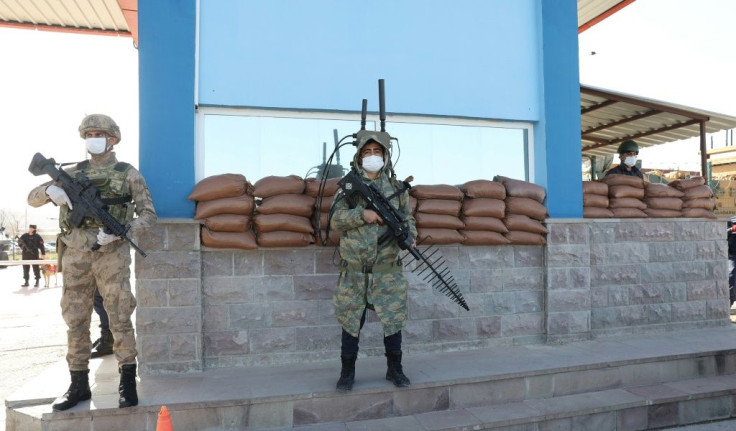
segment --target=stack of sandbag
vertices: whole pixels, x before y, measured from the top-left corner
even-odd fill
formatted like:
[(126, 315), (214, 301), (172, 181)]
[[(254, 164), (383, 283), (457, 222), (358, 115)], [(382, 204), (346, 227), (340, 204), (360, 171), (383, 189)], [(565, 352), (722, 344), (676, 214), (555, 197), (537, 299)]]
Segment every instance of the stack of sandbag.
[(335, 195), (339, 188), (337, 184), (340, 178), (327, 179), (324, 183), (322, 193), (320, 194), (320, 187), (321, 181), (315, 178), (309, 178), (304, 181), (306, 186), (304, 193), (315, 200), (313, 217), (312, 218), (312, 223), (314, 227), (315, 244), (319, 245), (323, 245), (320, 238), (327, 241), (324, 245), (330, 246), (339, 246), (340, 232), (330, 228), (329, 237), (327, 235), (330, 209)]
[(256, 249), (256, 241), (251, 228), (252, 213), (254, 208), (253, 186), (242, 174), (222, 174), (205, 178), (198, 183), (187, 199), (196, 201), (195, 219), (199, 219), (202, 225), (201, 234), (201, 241), (203, 245), (215, 248), (229, 248)]
[(449, 185), (418, 185), (410, 188), (410, 196), (417, 200), (416, 210), (414, 214), (418, 235), (418, 243), (423, 245), (463, 243), (464, 238), (459, 231), (465, 227), (459, 216), (463, 197), (463, 193), (459, 188)]
[(548, 216), (546, 208), (543, 203), (547, 193), (544, 188), (535, 184), (502, 176), (495, 176), (493, 180), (504, 185), (506, 191), (505, 206), (505, 215), (502, 221), (509, 231), (503, 235), (513, 244), (542, 245), (546, 244), (545, 235), (549, 232), (542, 222)]
[(460, 188), (464, 195), (461, 209), (460, 218), (464, 225), (464, 229), (459, 232), (465, 237), (462, 243), (466, 245), (496, 245), (509, 244), (510, 240), (503, 235), (509, 232), (502, 220), (505, 215), (505, 206), (506, 190), (503, 184), (488, 180), (473, 180), (463, 184)]
[(301, 177), (294, 175), (289, 176), (266, 176), (255, 183), (253, 195), (258, 199), (254, 219), (254, 225), (256, 232), (256, 239), (259, 246), (266, 247), (299, 247), (306, 246), (314, 242), (314, 229), (310, 220), (313, 213), (315, 198), (304, 194), (305, 182)]
[(645, 196), (644, 181), (640, 177), (617, 174), (612, 174), (604, 177), (601, 181), (608, 184), (609, 208), (616, 218), (646, 218), (647, 214), (643, 210), (647, 208), (647, 204), (643, 200)]
[(682, 217), (689, 218), (717, 218), (713, 212), (715, 208), (715, 202), (713, 198), (713, 192), (711, 188), (705, 184), (705, 180), (702, 176), (688, 179), (683, 179), (672, 181), (670, 185), (683, 193), (682, 199), (683, 203), (682, 210)]
[(597, 181), (583, 181), (583, 200), (584, 218), (610, 218), (614, 217), (612, 211), (608, 208), (609, 204), (608, 191), (608, 186), (606, 183)]
[(647, 206), (644, 210), (648, 217), (657, 218), (661, 218), (682, 217), (683, 199), (684, 193), (675, 188), (665, 184), (645, 183), (645, 196), (644, 200)]

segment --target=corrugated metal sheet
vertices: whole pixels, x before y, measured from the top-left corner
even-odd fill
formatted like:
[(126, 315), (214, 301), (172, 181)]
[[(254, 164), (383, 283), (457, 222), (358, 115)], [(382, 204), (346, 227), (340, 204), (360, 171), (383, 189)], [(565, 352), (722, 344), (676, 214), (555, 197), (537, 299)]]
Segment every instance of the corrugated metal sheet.
[(584, 155), (603, 155), (615, 153), (619, 143), (627, 139), (635, 139), (640, 148), (700, 136), (700, 121), (705, 121), (706, 133), (712, 133), (726, 129), (736, 128), (736, 117), (734, 117), (670, 103), (587, 86), (581, 86), (581, 128), (582, 150)]
[(577, 0), (578, 20), (578, 26), (580, 27), (601, 15), (607, 11), (615, 8), (618, 4), (623, 2), (623, 0)]

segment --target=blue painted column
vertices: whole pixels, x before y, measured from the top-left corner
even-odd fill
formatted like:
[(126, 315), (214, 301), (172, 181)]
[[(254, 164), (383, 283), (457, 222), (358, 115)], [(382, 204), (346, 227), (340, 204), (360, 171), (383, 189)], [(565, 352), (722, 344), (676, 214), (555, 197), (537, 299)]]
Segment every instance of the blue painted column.
[(192, 218), (194, 213), (194, 204), (186, 199), (194, 186), (195, 128), (195, 56), (196, 0), (156, 0), (138, 2), (139, 38), (140, 169), (147, 181), (159, 217), (172, 218)]
[(542, 120), (535, 131), (535, 182), (546, 187), (548, 192), (546, 204), (551, 218), (582, 218), (582, 180), (581, 165), (582, 159), (580, 129), (580, 103), (577, 18), (577, 0), (541, 0), (542, 86)]

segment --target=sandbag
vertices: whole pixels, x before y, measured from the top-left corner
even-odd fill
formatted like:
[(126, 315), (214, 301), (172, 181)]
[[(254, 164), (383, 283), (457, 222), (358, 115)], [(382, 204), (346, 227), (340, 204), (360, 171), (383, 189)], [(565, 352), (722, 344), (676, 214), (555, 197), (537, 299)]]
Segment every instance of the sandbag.
[(417, 200), (417, 206), (416, 211), (418, 212), (434, 214), (442, 214), (458, 217), (462, 206), (462, 201), (441, 199), (423, 199), (421, 200)]
[(313, 234), (314, 230), (308, 217), (285, 214), (256, 214), (253, 219), (254, 225), (257, 232), (259, 234), (267, 232), (282, 231), (299, 232)]
[[(314, 178), (309, 178), (305, 180), (305, 188), (304, 193), (312, 197), (317, 197), (321, 180)], [(335, 195), (338, 189), (337, 183), (342, 178), (330, 178), (325, 181), (324, 188), (322, 196), (331, 196)]]
[(222, 198), (209, 201), (202, 201), (197, 203), (195, 211), (195, 219), (205, 219), (205, 218), (220, 214), (235, 214), (250, 215), (253, 211), (255, 205), (253, 196), (247, 195), (240, 195), (242, 196), (227, 198)]
[(465, 238), (462, 242), (463, 245), (505, 245), (510, 243), (511, 241), (502, 234), (498, 232), (488, 231), (464, 230), (459, 233)]
[(700, 198), (696, 199), (682, 200), (683, 203), (682, 208), (700, 208), (711, 211), (715, 209), (716, 207), (715, 201), (709, 198)]
[(310, 217), (314, 210), (315, 198), (304, 194), (279, 194), (263, 199), (256, 209), (256, 212), (260, 214), (287, 214)]
[(607, 175), (604, 178), (600, 180), (609, 186), (618, 185), (627, 185), (639, 188), (644, 188), (644, 181), (640, 177), (618, 174), (613, 174)]
[(612, 208), (610, 209), (614, 215), (615, 218), (648, 218), (647, 214), (642, 210), (637, 208), (625, 207), (619, 208)]
[(609, 197), (614, 198), (632, 198), (643, 199), (645, 195), (645, 189), (626, 185), (614, 185), (609, 187)]
[(409, 199), (409, 204), (411, 209), (411, 213), (414, 214), (416, 211), (418, 206), (418, 202), (420, 202), (415, 198), (410, 196)]
[(321, 242), (318, 233), (315, 233), (314, 243), (319, 246), (339, 246), (341, 236), (339, 231), (336, 231), (331, 229), (328, 236), (325, 230), (321, 230), (321, 236), (322, 240), (326, 240), (326, 243), (324, 244)]
[(474, 181), (469, 181), (460, 186), (461, 191), (469, 198), (490, 198), (503, 200), (506, 196), (506, 189), (504, 185), (498, 182), (487, 180), (472, 180)]
[(654, 197), (652, 198), (648, 198), (644, 201), (647, 207), (653, 209), (669, 210), (680, 211), (683, 206), (683, 200), (679, 198), (669, 197)]
[(243, 232), (217, 232), (211, 231), (206, 227), (202, 227), (201, 232), (201, 241), (204, 246), (216, 248), (235, 248), (239, 249), (252, 250), (257, 248), (257, 244), (253, 232), (249, 231)]
[(609, 205), (609, 197), (597, 194), (583, 193), (583, 205), (586, 207), (594, 207), (607, 208)]
[(314, 243), (314, 238), (311, 234), (299, 232), (279, 231), (275, 231), (271, 232), (267, 232), (256, 234), (256, 240), (259, 246), (264, 247), (303, 247)]
[(522, 197), (508, 197), (505, 199), (506, 209), (506, 214), (520, 214), (528, 216), (536, 220), (544, 220), (547, 216), (547, 210), (545, 206), (535, 199)]
[(227, 214), (221, 214), (208, 217), (204, 220), (204, 225), (212, 231), (221, 232), (244, 232), (250, 230), (251, 219), (249, 215)]
[(252, 194), (253, 187), (242, 174), (222, 174), (208, 177), (197, 183), (191, 193), (186, 199), (196, 201), (207, 201), (221, 198), (236, 197), (245, 194)]
[(614, 216), (613, 212), (607, 208), (593, 207), (584, 207), (583, 210), (584, 218), (613, 218)]
[(546, 190), (542, 187), (533, 183), (525, 181), (509, 178), (504, 176), (496, 175), (493, 180), (499, 182), (505, 186), (507, 198), (509, 196), (524, 198), (530, 198), (542, 203), (546, 196)]
[(632, 208), (642, 210), (646, 208), (646, 204), (641, 200), (634, 198), (609, 198), (609, 209), (628, 208)]
[(650, 183), (646, 183), (645, 190), (645, 198), (654, 197), (669, 197), (680, 198), (685, 195), (683, 192), (675, 188), (665, 184)]
[(422, 213), (420, 210), (415, 214), (416, 228), (435, 228), (458, 229), (463, 229), (465, 226), (463, 222), (456, 216), (437, 214)]
[(583, 181), (583, 194), (592, 194), (597, 195), (608, 196), (608, 185), (605, 183), (597, 181)]
[(439, 199), (462, 200), (463, 196), (463, 192), (457, 187), (449, 185), (418, 185), (410, 188), (410, 195), (417, 199)]
[(417, 242), (422, 245), (430, 245), (437, 244), (435, 245), (462, 243), (464, 236), (460, 234), (457, 230), (451, 229), (421, 228), (417, 228), (418, 234)]
[(653, 218), (674, 218), (681, 217), (682, 215), (681, 211), (677, 210), (663, 209), (651, 208), (647, 208), (643, 210), (647, 215), (648, 217)]
[(329, 213), (332, 203), (334, 199), (334, 196), (330, 196), (328, 197), (322, 197), (321, 200), (318, 196), (316, 199), (315, 206), (319, 205), (320, 212), (324, 212)]
[[(319, 215), (319, 229), (323, 230), (327, 229), (328, 224), (329, 220), (329, 213), (324, 212), (320, 212)], [(312, 218), (313, 224), (317, 229), (316, 218), (315, 220), (316, 213), (315, 213)]]
[(529, 232), (519, 231), (511, 231), (503, 235), (510, 241), (511, 244), (520, 245), (545, 245), (546, 241), (545, 237), (541, 234)]
[(704, 198), (709, 198), (713, 197), (713, 191), (709, 186), (705, 185), (700, 185), (702, 186), (697, 186), (688, 188), (684, 190), (684, 195), (682, 199), (685, 200)]
[(500, 219), (504, 217), (506, 205), (503, 200), (488, 198), (476, 198), (474, 199), (466, 199), (462, 201), (461, 214), (468, 216), (492, 217)]
[(253, 195), (257, 197), (266, 198), (276, 195), (287, 194), (303, 194), (305, 187), (305, 183), (303, 179), (296, 175), (292, 175), (288, 176), (267, 176), (257, 181), (254, 186)]
[(689, 179), (683, 179), (675, 180), (669, 183), (669, 186), (673, 187), (681, 191), (685, 191), (687, 189), (694, 187), (705, 185), (705, 178), (701, 176), (693, 177)]
[(465, 225), (465, 231), (490, 231), (502, 233), (508, 232), (508, 229), (501, 219), (492, 217), (480, 217), (464, 216), (460, 219)]
[(508, 214), (503, 220), (503, 222), (509, 231), (522, 231), (543, 234), (547, 234), (548, 232), (547, 228), (542, 223), (527, 216), (518, 214)]
[(682, 211), (682, 217), (687, 218), (707, 218), (714, 219), (718, 217), (712, 212), (702, 208), (684, 208)]

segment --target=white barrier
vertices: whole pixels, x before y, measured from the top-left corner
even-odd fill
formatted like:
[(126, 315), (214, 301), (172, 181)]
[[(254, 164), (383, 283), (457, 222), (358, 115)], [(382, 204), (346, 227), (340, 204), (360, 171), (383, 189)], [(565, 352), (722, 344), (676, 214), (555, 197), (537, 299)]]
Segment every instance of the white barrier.
[(0, 266), (28, 265), (57, 264), (59, 260), (55, 259), (47, 259), (45, 260), (0, 260)]

